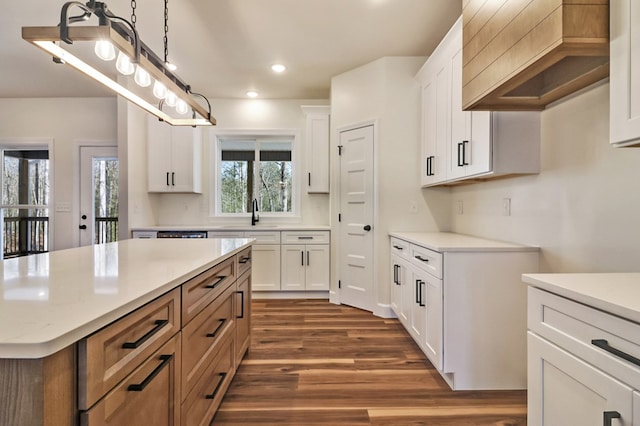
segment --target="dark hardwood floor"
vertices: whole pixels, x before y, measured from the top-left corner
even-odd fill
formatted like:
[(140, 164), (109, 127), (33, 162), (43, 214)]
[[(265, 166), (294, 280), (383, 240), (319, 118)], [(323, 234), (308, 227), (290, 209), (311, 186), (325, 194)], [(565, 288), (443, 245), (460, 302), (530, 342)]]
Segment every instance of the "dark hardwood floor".
[(526, 391), (452, 392), (397, 320), (378, 318), (367, 312), (345, 306), (337, 306), (321, 300), (253, 300), (252, 346), (241, 365), (213, 421), (213, 425), (429, 425), (433, 426), (500, 425), (526, 425)]

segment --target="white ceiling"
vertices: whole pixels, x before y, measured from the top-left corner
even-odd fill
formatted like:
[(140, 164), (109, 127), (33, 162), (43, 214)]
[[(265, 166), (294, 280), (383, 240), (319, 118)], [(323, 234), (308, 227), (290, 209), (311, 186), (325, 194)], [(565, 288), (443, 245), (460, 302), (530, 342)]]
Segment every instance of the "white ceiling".
[[(461, 0), (169, 0), (169, 59), (180, 67), (176, 73), (195, 90), (211, 98), (243, 98), (248, 90), (256, 90), (262, 98), (281, 99), (285, 98), (304, 99), (329, 98), (330, 78), (384, 56), (428, 56), (461, 12)], [(62, 0), (14, 0), (4, 2), (0, 16), (0, 98), (100, 96), (112, 95), (97, 84), (68, 67), (54, 64), (50, 57), (20, 38), (21, 26), (58, 25)], [(137, 0), (137, 28), (143, 41), (163, 57), (163, 0)], [(107, 5), (115, 14), (128, 18), (131, 14), (131, 0), (106, 0)], [(289, 67), (285, 73), (276, 76), (270, 69), (270, 65), (279, 62)]]

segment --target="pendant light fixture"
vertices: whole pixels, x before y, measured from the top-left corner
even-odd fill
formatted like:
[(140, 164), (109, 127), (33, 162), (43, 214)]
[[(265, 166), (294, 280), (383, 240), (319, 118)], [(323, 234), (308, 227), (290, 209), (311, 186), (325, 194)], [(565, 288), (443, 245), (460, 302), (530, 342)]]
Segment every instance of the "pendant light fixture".
[[(55, 62), (66, 64), (92, 78), (160, 119), (172, 125), (195, 126), (217, 124), (211, 114), (211, 105), (206, 97), (192, 91), (190, 86), (180, 79), (168, 66), (168, 4), (165, 0), (165, 56), (163, 61), (141, 40), (135, 27), (136, 18), (135, 11), (136, 0), (132, 0), (132, 17), (130, 21), (113, 14), (103, 2), (91, 0), (85, 4), (75, 1), (70, 1), (64, 4), (61, 11), (59, 25), (54, 27), (22, 27), (22, 38), (50, 54)], [(103, 72), (99, 70), (102, 65), (90, 65), (90, 61), (73, 52), (73, 44), (87, 41), (95, 43), (94, 50), (98, 58), (109, 62), (115, 60), (115, 69), (124, 76), (133, 76), (134, 85), (128, 83), (128, 78), (110, 77), (111, 72)], [(184, 115), (191, 110), (191, 118), (177, 118), (162, 110), (163, 105), (175, 107), (177, 114)], [(74, 23), (88, 21), (94, 14), (99, 20), (97, 27), (84, 25), (73, 26)], [(70, 16), (70, 8), (79, 8), (83, 14), (76, 16)], [(158, 105), (146, 100), (147, 97), (161, 99)]]

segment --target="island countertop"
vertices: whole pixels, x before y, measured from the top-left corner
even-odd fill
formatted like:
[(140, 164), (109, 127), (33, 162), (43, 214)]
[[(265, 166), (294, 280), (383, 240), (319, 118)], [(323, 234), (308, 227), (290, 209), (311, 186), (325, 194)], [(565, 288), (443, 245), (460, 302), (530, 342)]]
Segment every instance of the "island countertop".
[(0, 358), (40, 358), (51, 355), (178, 286), (209, 268), (234, 255), (252, 243), (251, 239), (223, 239), (126, 240), (118, 242), (57, 251), (1, 261), (0, 268), (2, 276), (0, 304)]

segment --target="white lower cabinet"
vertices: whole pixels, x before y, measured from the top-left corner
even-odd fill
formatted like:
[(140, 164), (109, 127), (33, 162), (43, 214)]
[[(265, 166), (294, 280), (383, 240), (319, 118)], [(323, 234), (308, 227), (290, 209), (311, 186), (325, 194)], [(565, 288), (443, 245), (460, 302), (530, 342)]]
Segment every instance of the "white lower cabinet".
[(521, 273), (538, 270), (538, 250), (534, 248), (448, 233), (393, 233), (391, 240), (391, 306), (401, 322), (427, 357), (453, 390), (525, 389), (527, 385), (526, 318), (526, 290), (520, 281)]
[(297, 291), (304, 290), (309, 291), (329, 289), (329, 261), (330, 255), (329, 246), (324, 244), (320, 245), (308, 245), (286, 244), (281, 247), (281, 267), (282, 275), (281, 290)]
[(280, 268), (276, 265), (280, 265), (280, 255), (281, 257), (280, 245), (267, 245), (257, 244), (253, 246), (252, 285), (253, 291), (278, 291), (281, 287), (281, 279)]
[(529, 287), (528, 299), (528, 425), (609, 425), (640, 426), (640, 325), (636, 323), (537, 288)]

